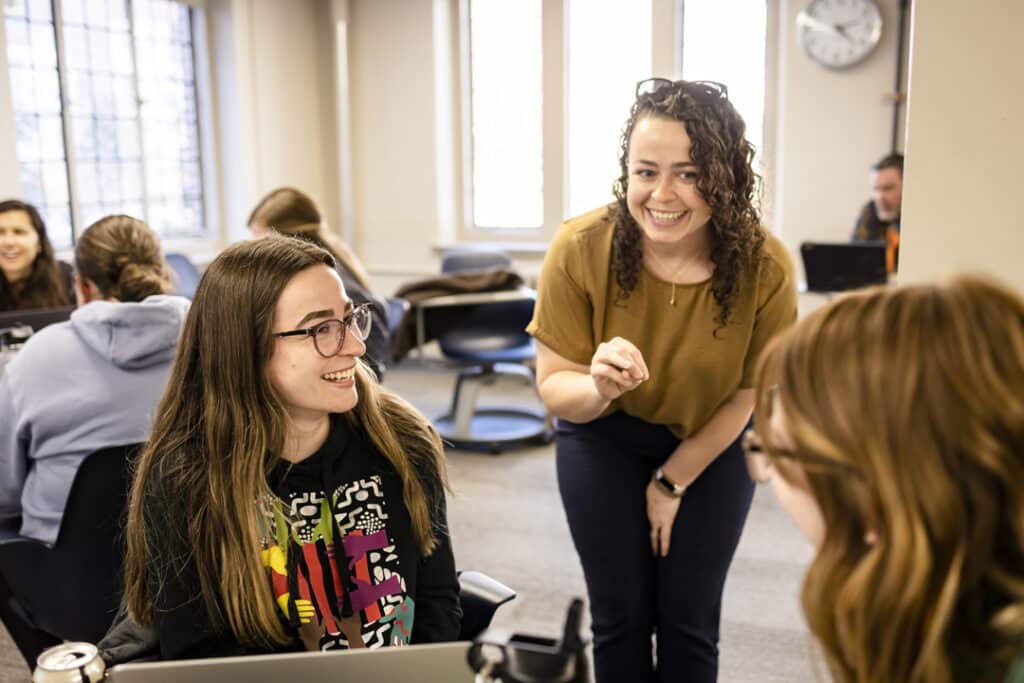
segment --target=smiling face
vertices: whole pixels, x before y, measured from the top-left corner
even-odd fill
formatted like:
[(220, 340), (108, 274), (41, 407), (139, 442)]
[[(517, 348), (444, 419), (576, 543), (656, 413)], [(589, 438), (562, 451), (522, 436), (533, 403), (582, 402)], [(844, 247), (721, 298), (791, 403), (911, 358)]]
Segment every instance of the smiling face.
[(31, 273), (33, 264), (41, 249), (39, 237), (32, 224), (29, 214), (21, 210), (14, 210), (0, 213), (0, 267), (9, 283), (16, 283), (25, 280)]
[[(358, 401), (355, 377), (357, 358), (363, 355), (366, 349), (358, 334), (348, 329), (341, 348), (336, 355), (326, 358), (319, 354), (310, 336), (279, 337), (274, 339), (275, 346), (266, 370), (268, 379), (282, 400), (292, 423), (312, 424), (326, 420), (329, 413), (344, 413), (354, 408)], [(337, 273), (326, 265), (317, 265), (301, 271), (291, 279), (282, 291), (275, 308), (273, 332), (277, 333), (310, 327), (329, 319), (345, 319), (352, 311), (353, 306)]]
[(627, 207), (647, 240), (664, 245), (672, 244), (704, 231), (711, 217), (711, 210), (696, 185), (700, 170), (691, 160), (690, 152), (691, 142), (684, 123), (659, 117), (646, 117), (637, 122), (630, 137), (627, 165), (628, 172)]

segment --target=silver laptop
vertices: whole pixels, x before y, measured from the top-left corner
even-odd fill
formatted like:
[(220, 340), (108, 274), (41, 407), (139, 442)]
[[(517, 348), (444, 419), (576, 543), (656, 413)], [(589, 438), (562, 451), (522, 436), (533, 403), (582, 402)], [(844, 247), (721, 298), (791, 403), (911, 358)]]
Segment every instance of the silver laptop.
[(376, 683), (473, 683), (475, 677), (467, 662), (469, 641), (335, 652), (312, 652), (126, 664), (116, 666), (108, 671), (108, 682), (113, 683), (223, 683), (231, 681), (243, 681), (250, 683), (300, 682), (305, 683), (339, 683), (343, 681), (372, 681)]

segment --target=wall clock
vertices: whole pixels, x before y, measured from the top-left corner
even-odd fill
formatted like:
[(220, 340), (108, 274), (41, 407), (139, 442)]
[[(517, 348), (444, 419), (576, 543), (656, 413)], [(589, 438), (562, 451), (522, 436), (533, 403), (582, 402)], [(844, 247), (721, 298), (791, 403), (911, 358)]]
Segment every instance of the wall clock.
[(821, 66), (832, 69), (844, 69), (864, 60), (877, 46), (881, 37), (883, 21), (879, 8), (873, 0), (814, 0), (796, 17), (798, 41), (807, 55)]

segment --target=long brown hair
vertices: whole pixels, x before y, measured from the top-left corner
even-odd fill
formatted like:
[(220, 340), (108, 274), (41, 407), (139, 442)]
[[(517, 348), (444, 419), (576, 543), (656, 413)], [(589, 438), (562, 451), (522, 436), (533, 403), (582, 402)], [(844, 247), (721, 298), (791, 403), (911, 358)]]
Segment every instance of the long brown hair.
[(610, 218), (614, 222), (612, 268), (622, 298), (628, 297), (638, 282), (643, 259), (641, 230), (629, 212), (627, 202), (629, 145), (634, 128), (640, 120), (653, 117), (682, 122), (691, 141), (690, 153), (692, 162), (699, 168), (697, 187), (712, 212), (709, 228), (711, 249), (710, 258), (714, 266), (711, 291), (719, 308), (718, 323), (727, 325), (738, 291), (741, 272), (756, 263), (765, 239), (755, 201), (759, 188), (759, 177), (752, 167), (754, 148), (745, 138), (745, 123), (727, 97), (698, 98), (688, 82), (677, 81), (652, 93), (638, 95), (620, 138), (620, 177), (614, 182), (613, 191), (616, 201), (611, 207)]
[[(759, 364), (757, 414), (761, 426), (772, 409), (782, 409), (787, 443), (761, 427), (766, 449), (784, 479), (809, 489), (825, 517), (826, 534), (803, 584), (803, 606), (811, 631), (822, 645), (835, 680), (844, 683), (886, 682), (929, 683), (1001, 681), (1024, 636), (1024, 300), (996, 282), (962, 276), (945, 284), (875, 289), (845, 297), (797, 324), (771, 343)], [(806, 476), (798, 479), (791, 472), (796, 463)]]
[(95, 284), (105, 298), (126, 302), (138, 302), (151, 295), (166, 293), (170, 288), (168, 269), (164, 260), (160, 243), (155, 233), (141, 220), (125, 215), (112, 215), (101, 219), (87, 228), (76, 242), (75, 261), (77, 273)]
[(66, 282), (47, 234), (45, 223), (35, 206), (19, 200), (11, 199), (0, 202), (0, 214), (12, 211), (23, 211), (29, 216), (30, 222), (38, 237), (40, 249), (33, 263), (31, 272), (26, 280), (17, 287), (6, 279), (5, 273), (0, 269), (0, 311), (12, 310), (16, 307), (24, 309), (66, 306), (70, 304)]
[(329, 234), (318, 209), (312, 199), (300, 190), (290, 187), (282, 187), (272, 191), (262, 198), (250, 215), (247, 223), (250, 227), (257, 225), (272, 229), (281, 234), (305, 239), (329, 251), (365, 289), (371, 289), (368, 275), (363, 266), (352, 250), (341, 240)]
[[(286, 285), (298, 272), (320, 265), (335, 266), (327, 251), (296, 238), (274, 237), (238, 243), (222, 252), (204, 272), (187, 317), (174, 368), (157, 412), (152, 434), (141, 456), (131, 492), (128, 515), (125, 600), (132, 617), (144, 624), (152, 620), (153, 591), (183, 566), (182, 558), (165, 550), (168, 545), (186, 549), (198, 574), (202, 599), (214, 623), (231, 631), (240, 643), (255, 647), (270, 647), (288, 642), (269, 588), (266, 571), (259, 558), (261, 531), (257, 502), (273, 498), (266, 479), (283, 449), (287, 422), (283, 403), (264, 373), (273, 351), (272, 325), (276, 303)], [(442, 442), (431, 424), (406, 402), (378, 385), (373, 373), (360, 361), (355, 374), (360, 401), (346, 416), (350, 423), (365, 431), (402, 478), (404, 499), (420, 551), (428, 555), (437, 544), (434, 507), (446, 484)]]

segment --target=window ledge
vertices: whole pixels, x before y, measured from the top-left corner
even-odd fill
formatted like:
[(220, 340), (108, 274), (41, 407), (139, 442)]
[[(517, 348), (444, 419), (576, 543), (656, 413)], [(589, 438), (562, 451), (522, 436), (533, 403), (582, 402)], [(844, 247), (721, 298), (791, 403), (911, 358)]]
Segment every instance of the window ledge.
[(548, 250), (550, 245), (546, 242), (532, 241), (454, 241), (450, 242), (438, 243), (432, 246), (433, 253), (442, 254), (449, 250), (472, 250), (476, 249), (483, 250), (501, 251), (514, 258), (541, 258)]

